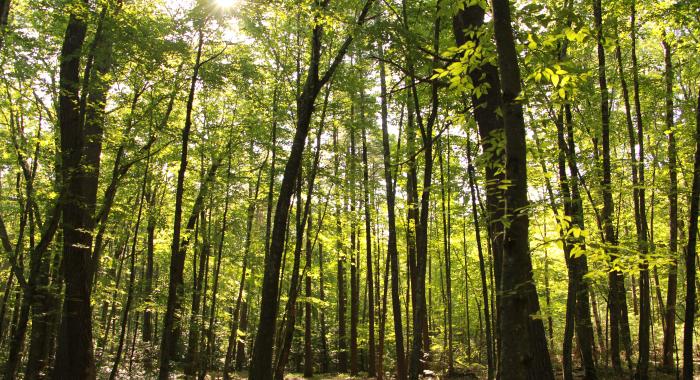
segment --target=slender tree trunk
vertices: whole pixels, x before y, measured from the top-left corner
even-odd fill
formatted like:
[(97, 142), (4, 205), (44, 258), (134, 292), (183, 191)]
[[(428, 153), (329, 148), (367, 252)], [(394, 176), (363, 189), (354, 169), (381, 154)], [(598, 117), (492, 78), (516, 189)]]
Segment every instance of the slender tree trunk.
[[(579, 347), (585, 372), (585, 379), (597, 379), (597, 374), (595, 363), (595, 345), (593, 327), (591, 320), (591, 308), (589, 300), (590, 285), (585, 275), (589, 272), (586, 254), (572, 257), (572, 262), (574, 266), (576, 301), (575, 320), (577, 340)], [(585, 230), (585, 222), (583, 205), (579, 185), (579, 177), (572, 117), (570, 105), (566, 104), (564, 108), (567, 131), (567, 138), (566, 151), (568, 164), (571, 175), (570, 179), (572, 220), (581, 230)], [(585, 238), (574, 236), (574, 242), (580, 249), (585, 250)]]
[[(387, 253), (391, 270), (391, 288), (395, 340), (396, 362), (396, 376), (398, 380), (405, 380), (407, 375), (407, 370), (405, 360), (405, 353), (400, 298), (399, 269), (396, 228), (394, 179), (393, 181), (390, 144), (388, 130), (388, 104), (386, 82), (386, 71), (383, 60), (379, 59), (380, 73), (381, 107), (382, 138), (384, 175), (386, 190), (388, 233)], [(383, 50), (380, 45), (379, 50), (380, 57), (383, 58)], [(383, 339), (380, 337), (380, 345), (382, 345)], [(385, 309), (382, 314), (387, 314)]]
[(485, 261), (482, 248), (480, 226), (477, 208), (477, 203), (475, 187), (475, 173), (471, 158), (471, 143), (467, 139), (468, 176), (471, 200), (472, 208), (472, 214), (475, 232), (475, 238), (477, 246), (477, 251), (479, 259), (479, 266), (481, 279), (484, 313), (484, 317), (486, 340), (488, 380), (493, 379), (495, 374), (495, 364), (492, 341), (492, 335), (491, 320), (488, 295), (488, 286), (486, 278)]
[(219, 284), (219, 278), (223, 248), (228, 224), (228, 216), (230, 197), (231, 161), (231, 154), (229, 151), (228, 158), (226, 180), (226, 191), (224, 203), (224, 212), (222, 218), (222, 223), (217, 250), (216, 259), (213, 276), (212, 297), (212, 301), (209, 322), (209, 327), (207, 341), (207, 361), (204, 369), (205, 373), (210, 369), (219, 353), (218, 348), (215, 348), (215, 337), (214, 332), (216, 324), (216, 319), (217, 299)]
[[(350, 126), (350, 154), (345, 158), (350, 162), (346, 163), (349, 173), (346, 172), (347, 184), (346, 188), (350, 187), (350, 253), (349, 257), (351, 262), (350, 267), (350, 376), (356, 376), (358, 372), (358, 334), (359, 310), (359, 288), (357, 278), (359, 277), (358, 258), (359, 245), (357, 239), (356, 189), (356, 160), (355, 156), (356, 152), (355, 130), (354, 126)], [(354, 118), (353, 112), (354, 108), (351, 105), (351, 119)]]
[[(321, 354), (320, 373), (327, 373), (329, 369), (329, 361), (327, 337), (327, 329), (325, 319), (325, 312), (321, 309), (319, 309), (320, 328)], [(324, 262), (323, 253), (323, 245), (319, 241), (319, 299), (323, 302), (325, 301), (324, 280), (324, 273), (323, 266)]]
[(312, 247), (310, 233), (312, 229), (312, 218), (309, 216), (308, 220), (305, 259), (305, 271), (307, 272), (305, 278), (305, 295), (307, 299), (305, 303), (304, 315), (305, 319), (304, 344), (304, 377), (309, 378), (313, 376), (313, 363), (312, 338), (312, 315), (310, 298), (312, 297), (312, 286), (310, 273), (312, 269)]
[[(321, 136), (323, 132), (325, 114), (329, 91), (327, 91), (322, 112), (321, 121), (317, 134), (315, 152), (308, 176), (308, 185), (305, 202), (301, 204), (301, 177), (299, 180), (299, 187), (297, 191), (297, 221), (294, 260), (286, 310), (287, 310), (287, 317), (285, 329), (283, 335), (279, 338), (283, 341), (278, 351), (275, 373), (275, 378), (282, 380), (290, 351), (294, 334), (296, 318), (296, 302), (300, 289), (299, 268), (301, 261), (301, 252), (303, 244), (304, 228), (309, 218), (310, 213), (315, 181), (320, 159), (321, 143)], [(310, 234), (312, 230), (308, 229), (305, 233)], [(307, 249), (312, 249), (308, 245)]]
[[(337, 191), (336, 196), (335, 212), (336, 226), (336, 249), (338, 257), (337, 260), (337, 289), (338, 293), (337, 297), (338, 307), (337, 311), (338, 325), (338, 353), (337, 358), (338, 362), (337, 367), (338, 372), (347, 372), (346, 318), (345, 316), (346, 306), (345, 264), (346, 258), (341, 239), (342, 239), (342, 228), (340, 198), (340, 186), (336, 186)], [(334, 168), (334, 178), (336, 182), (340, 182), (339, 171), (339, 156), (340, 152), (338, 148), (338, 130), (334, 125), (333, 136)]]
[[(602, 169), (603, 174), (601, 185), (603, 196), (603, 204), (602, 219), (606, 248), (610, 255), (612, 261), (617, 260), (617, 237), (614, 230), (612, 217), (614, 211), (614, 207), (611, 189), (611, 169), (610, 146), (609, 95), (607, 87), (605, 52), (603, 44), (602, 7), (600, 0), (594, 0), (594, 14), (596, 31), (598, 64), (598, 76), (601, 95), (600, 107), (601, 111), (602, 139), (602, 154), (603, 158)], [(618, 270), (611, 270), (609, 276), (609, 294), (608, 298), (610, 310), (610, 352), (613, 367), (619, 372), (621, 371), (620, 348), (620, 338), (624, 343), (627, 347), (625, 330), (628, 325), (625, 321), (626, 317), (626, 305), (623, 273)], [(626, 350), (629, 364), (629, 350)]]
[[(287, 229), (287, 216), (292, 193), (298, 174), (314, 107), (315, 100), (322, 86), (330, 80), (346, 53), (353, 39), (349, 35), (334, 57), (330, 66), (323, 76), (319, 78), (319, 70), (321, 54), (321, 39), (323, 32), (323, 27), (321, 23), (316, 23), (312, 34), (310, 63), (304, 87), (297, 101), (297, 109), (296, 130), (294, 136), (289, 158), (285, 167), (275, 214), (270, 249), (265, 258), (263, 283), (262, 288), (260, 313), (249, 377), (252, 380), (268, 380), (272, 378), (272, 351), (278, 306), (279, 274), (282, 254), (284, 250), (284, 236)], [(367, 0), (357, 20), (358, 25), (363, 24), (374, 0)]]
[[(428, 326), (428, 309), (426, 301), (426, 271), (428, 267), (428, 229), (430, 206), (430, 189), (432, 185), (433, 155), (433, 128), (437, 119), (438, 105), (438, 83), (434, 79), (431, 84), (431, 95), (430, 112), (425, 123), (420, 110), (420, 104), (413, 65), (410, 55), (408, 60), (410, 77), (411, 92), (416, 114), (416, 121), (420, 129), (423, 144), (424, 162), (423, 187), (420, 202), (420, 210), (418, 222), (415, 227), (416, 235), (415, 298), (413, 310), (413, 337), (411, 355), (409, 366), (409, 379), (417, 380), (421, 374), (424, 366), (425, 354), (429, 353)], [(439, 51), (440, 16), (436, 13), (433, 29), (433, 51)], [(433, 57), (432, 65), (434, 70), (438, 67), (437, 57)], [(404, 1), (404, 22), (408, 23), (406, 12), (406, 6)], [(440, 4), (439, 0), (435, 7), (439, 10)]]
[[(249, 187), (248, 194), (250, 199), (247, 211), (243, 261), (238, 291), (232, 316), (231, 330), (229, 336), (227, 350), (224, 363), (223, 374), (224, 380), (228, 380), (231, 367), (237, 357), (234, 357), (234, 351), (244, 350), (239, 343), (238, 331), (246, 331), (247, 326), (243, 326), (243, 321), (247, 322), (247, 301), (243, 299), (243, 292), (246, 285), (247, 268), (249, 264), (250, 258), (251, 235), (260, 183), (261, 183), (261, 175), (259, 175), (254, 190)], [(244, 353), (238, 352), (238, 355), (243, 355), (241, 361), (245, 358)]]
[[(200, 310), (202, 307), (202, 289), (205, 282), (204, 276), (207, 259), (210, 254), (211, 249), (208, 234), (208, 226), (211, 221), (207, 219), (206, 210), (201, 210), (199, 219), (200, 229), (200, 234), (202, 241), (198, 257), (195, 250), (193, 257), (193, 268), (192, 272), (193, 278), (192, 300), (189, 324), (187, 351), (184, 360), (185, 367), (184, 371), (187, 376), (194, 376), (197, 372), (200, 359), (199, 345), (198, 344), (201, 326)], [(196, 266), (198, 258), (200, 262)]]
[(698, 91), (698, 98), (696, 114), (696, 129), (695, 133), (696, 149), (694, 160), (694, 172), (689, 213), (690, 217), (685, 262), (686, 277), (685, 318), (683, 342), (683, 379), (692, 379), (694, 370), (693, 355), (694, 322), (696, 307), (696, 248), (698, 229), (698, 211), (700, 200), (700, 91)]
[(649, 378), (650, 333), (651, 319), (651, 303), (650, 288), (651, 290), (649, 267), (647, 255), (648, 249), (648, 228), (646, 212), (644, 161), (644, 146), (643, 123), (641, 109), (636, 48), (636, 1), (632, 0), (631, 9), (631, 43), (634, 101), (637, 131), (638, 161), (639, 189), (638, 193), (640, 234), (638, 237), (640, 249), (641, 262), (639, 266), (640, 272), (640, 309), (639, 332), (638, 336), (639, 354), (635, 377), (644, 380)]
[[(368, 361), (368, 377), (376, 377), (376, 359), (375, 326), (376, 315), (375, 308), (375, 298), (372, 255), (372, 236), (371, 223), (370, 200), (369, 195), (370, 191), (369, 186), (369, 172), (366, 123), (364, 112), (364, 103), (361, 103), (361, 109), (362, 131), (362, 148), (363, 174), (364, 206), (366, 249), (366, 278), (368, 297), (369, 330), (368, 335), (369, 354)], [(364, 96), (360, 101), (364, 102)]]
[(113, 365), (110, 372), (109, 379), (113, 380), (116, 378), (122, 355), (124, 345), (127, 326), (129, 319), (129, 315), (133, 298), (134, 286), (136, 271), (135, 265), (136, 247), (141, 220), (144, 199), (149, 171), (150, 155), (149, 161), (146, 165), (142, 186), (140, 192), (138, 203), (139, 203), (136, 223), (134, 229), (134, 234), (132, 242), (130, 257), (130, 266), (129, 283), (127, 293), (127, 298), (123, 307), (123, 313), (120, 330), (119, 340), (116, 354), (113, 360)]
[[(451, 280), (451, 261), (450, 238), (451, 225), (450, 224), (450, 198), (451, 194), (449, 190), (450, 175), (449, 170), (450, 163), (449, 157), (451, 148), (448, 134), (447, 143), (447, 184), (445, 180), (445, 172), (443, 162), (443, 153), (441, 148), (439, 153), (438, 153), (441, 177), (441, 200), (442, 216), (443, 238), (443, 244), (445, 267), (445, 294), (446, 302), (447, 324), (446, 328), (447, 332), (448, 362), (448, 374), (454, 373), (453, 342), (452, 319), (452, 303)], [(447, 199), (444, 195), (447, 187)]]
[[(203, 26), (199, 25), (198, 42), (193, 73), (191, 77), (186, 109), (185, 123), (182, 134), (180, 165), (178, 172), (175, 200), (175, 209), (173, 233), (171, 248), (171, 256), (167, 307), (164, 318), (160, 351), (159, 380), (165, 380), (169, 379), (171, 357), (175, 355), (176, 346), (179, 338), (176, 333), (179, 330), (175, 327), (179, 322), (182, 297), (184, 292), (183, 285), (183, 275), (185, 256), (186, 251), (181, 247), (181, 236), (182, 210), (185, 174), (187, 166), (190, 132), (192, 124), (192, 112), (204, 41)], [(199, 215), (199, 210), (193, 210), (194, 222)]]
[(675, 132), (673, 113), (674, 109), (673, 100), (673, 72), (671, 56), (671, 49), (666, 38), (662, 42), (664, 48), (666, 97), (665, 108), (665, 121), (668, 134), (668, 155), (669, 189), (668, 193), (669, 203), (669, 252), (671, 260), (669, 267), (666, 305), (664, 319), (664, 333), (662, 363), (662, 367), (669, 371), (674, 368), (673, 352), (674, 352), (676, 311), (677, 283), (678, 210), (677, 159)]

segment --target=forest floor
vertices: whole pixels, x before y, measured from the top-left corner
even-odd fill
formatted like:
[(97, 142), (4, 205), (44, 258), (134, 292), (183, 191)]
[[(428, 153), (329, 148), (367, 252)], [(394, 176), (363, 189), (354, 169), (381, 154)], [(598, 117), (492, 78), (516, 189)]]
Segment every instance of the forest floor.
[[(616, 375), (611, 368), (599, 368), (598, 378), (602, 380), (627, 380), (633, 377), (633, 373), (626, 371), (620, 375)], [(351, 376), (348, 374), (329, 373), (331, 374), (322, 374), (314, 375), (312, 380), (358, 380), (373, 379), (363, 376)], [(487, 379), (486, 373), (467, 373), (448, 377), (436, 375), (431, 378), (435, 379), (466, 380)], [(676, 380), (675, 374), (668, 373), (652, 368), (650, 371), (650, 379), (661, 380)], [(289, 373), (285, 375), (285, 380), (304, 380), (303, 373)], [(247, 379), (247, 373), (242, 372), (233, 374), (232, 379), (238, 379), (240, 380)], [(584, 379), (583, 371), (579, 369), (574, 371), (574, 379)], [(563, 378), (560, 369), (556, 374), (557, 379)], [(222, 377), (211, 377), (212, 380), (221, 378)], [(700, 377), (695, 378), (700, 379)]]

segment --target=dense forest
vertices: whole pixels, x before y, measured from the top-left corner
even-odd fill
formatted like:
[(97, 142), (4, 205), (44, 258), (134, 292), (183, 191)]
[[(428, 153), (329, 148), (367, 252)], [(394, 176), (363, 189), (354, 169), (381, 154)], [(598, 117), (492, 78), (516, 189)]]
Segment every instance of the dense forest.
[(4, 379), (173, 379), (394, 378), (399, 380), (438, 377), (493, 379), (693, 379), (700, 370), (697, 318), (698, 213), (700, 195), (700, 2), (691, 0), (0, 0), (0, 368)]

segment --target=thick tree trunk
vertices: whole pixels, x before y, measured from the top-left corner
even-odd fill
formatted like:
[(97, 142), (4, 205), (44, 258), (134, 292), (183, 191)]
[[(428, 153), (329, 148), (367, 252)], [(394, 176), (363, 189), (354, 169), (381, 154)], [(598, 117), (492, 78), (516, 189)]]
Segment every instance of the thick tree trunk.
[(529, 249), (529, 221), (527, 213), (527, 158), (525, 136), (525, 125), (522, 108), (518, 98), (521, 92), (520, 75), (513, 34), (508, 0), (493, 0), (494, 29), (501, 77), (506, 141), (506, 177), (509, 181), (509, 186), (506, 192), (510, 222), (505, 232), (502, 271), (502, 289), (501, 315), (509, 315), (508, 321), (501, 319), (500, 331), (503, 342), (499, 369), (501, 377), (505, 379), (515, 378), (554, 379), (547, 346), (543, 323), (540, 319), (532, 319), (530, 315), (539, 313), (539, 305), (532, 275), (532, 266)]
[(4, 39), (9, 19), (9, 13), (11, 4), (11, 0), (0, 0), (0, 49), (4, 44)]
[(85, 198), (92, 189), (87, 188), (83, 166), (83, 150), (85, 143), (85, 133), (79, 110), (79, 86), (80, 54), (85, 38), (87, 27), (86, 20), (71, 13), (68, 23), (60, 56), (59, 88), (60, 87), (58, 120), (60, 129), (61, 165), (63, 185), (62, 209), (63, 219), (63, 261), (65, 285), (65, 295), (53, 377), (64, 379), (95, 379), (96, 373), (93, 351), (92, 332), (92, 321), (89, 289), (91, 264), (90, 257), (92, 242), (92, 216)]
[[(480, 67), (473, 70), (470, 74), (471, 79), (476, 87), (488, 83), (487, 91), (479, 97), (472, 93), (471, 99), (474, 111), (474, 117), (477, 122), (481, 145), (481, 150), (487, 159), (494, 164), (485, 166), (485, 178), (488, 243), (493, 259), (492, 274), (494, 287), (492, 301), (495, 310), (499, 310), (500, 298), (501, 276), (503, 249), (503, 225), (500, 221), (503, 216), (505, 198), (502, 190), (497, 187), (505, 178), (503, 168), (505, 161), (503, 150), (495, 149), (504, 134), (503, 121), (499, 111), (501, 106), (500, 89), (500, 83), (497, 67), (487, 61)], [(485, 10), (479, 5), (473, 5), (461, 10), (453, 19), (453, 31), (458, 45), (462, 45), (468, 42), (473, 42), (475, 48), (483, 43), (471, 30), (478, 30), (484, 26)], [(497, 356), (500, 356), (500, 338), (498, 334), (498, 329), (494, 327), (494, 339), (498, 339), (494, 355), (494, 370)], [(494, 311), (495, 326), (499, 326), (500, 314)]]

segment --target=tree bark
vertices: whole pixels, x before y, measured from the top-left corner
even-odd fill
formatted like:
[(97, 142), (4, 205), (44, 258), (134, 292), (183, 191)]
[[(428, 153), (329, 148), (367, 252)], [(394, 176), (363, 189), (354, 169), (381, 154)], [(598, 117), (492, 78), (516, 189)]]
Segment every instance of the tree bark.
[(145, 169), (143, 182), (140, 191), (136, 224), (135, 224), (130, 256), (130, 268), (129, 281), (127, 293), (127, 298), (123, 307), (123, 314), (121, 322), (119, 339), (117, 349), (109, 376), (109, 380), (113, 380), (116, 378), (120, 363), (124, 346), (125, 339), (130, 310), (133, 299), (134, 285), (136, 273), (135, 263), (136, 247), (141, 220), (144, 198), (145, 196), (150, 164), (150, 155), (149, 161), (146, 165)]
[[(82, 49), (87, 29), (86, 19), (71, 12), (66, 30), (60, 57), (59, 85), (60, 89), (58, 118), (60, 131), (61, 169), (64, 195), (62, 201), (63, 227), (63, 260), (65, 287), (65, 293), (53, 378), (92, 379), (96, 377), (92, 338), (92, 323), (89, 286), (90, 280), (89, 276), (91, 267), (90, 254), (92, 243), (92, 215), (86, 201), (88, 194), (92, 189), (87, 188), (83, 166), (83, 151), (85, 144), (85, 133), (79, 110), (79, 87), (80, 53)], [(87, 2), (82, 2), (81, 7), (87, 7)]]
[(527, 158), (525, 136), (525, 125), (522, 108), (519, 98), (521, 93), (520, 76), (510, 16), (509, 0), (494, 0), (492, 5), (494, 22), (494, 29), (501, 77), (506, 141), (506, 178), (510, 181), (506, 194), (510, 223), (505, 230), (502, 275), (502, 302), (500, 315), (509, 315), (509, 320), (501, 319), (500, 326), (501, 337), (503, 341), (499, 369), (501, 378), (509, 378), (553, 379), (552, 368), (547, 346), (543, 323), (540, 319), (532, 319), (530, 315), (539, 313), (539, 304), (532, 276), (532, 266), (529, 249), (529, 228), (527, 190)]
[[(173, 234), (171, 246), (171, 254), (167, 309), (164, 318), (160, 352), (159, 375), (159, 380), (168, 380), (170, 372), (170, 360), (175, 353), (177, 342), (179, 338), (176, 333), (175, 325), (179, 323), (182, 298), (184, 294), (183, 283), (183, 275), (186, 247), (181, 247), (181, 236), (182, 210), (185, 174), (187, 167), (190, 134), (192, 123), (192, 112), (204, 41), (203, 26), (199, 25), (198, 40), (194, 67), (191, 78), (186, 107), (185, 123), (182, 134), (181, 154), (177, 180)], [(196, 222), (200, 210), (195, 208), (189, 220)], [(195, 225), (187, 226), (190, 231)]]
[[(405, 360), (405, 353), (400, 299), (399, 268), (396, 229), (395, 202), (395, 192), (392, 171), (391, 154), (388, 130), (388, 105), (386, 79), (386, 71), (383, 60), (380, 59), (379, 65), (380, 71), (381, 109), (382, 139), (384, 175), (386, 190), (388, 232), (387, 255), (389, 259), (391, 271), (391, 291), (395, 340), (396, 362), (396, 376), (397, 380), (405, 380), (407, 375), (407, 370)], [(383, 58), (383, 50), (380, 43), (379, 52), (381, 58)], [(380, 338), (380, 345), (382, 345), (383, 339)], [(386, 314), (386, 310), (382, 313)]]
[[(500, 299), (502, 259), (503, 253), (503, 225), (500, 221), (503, 216), (505, 198), (502, 190), (497, 187), (505, 178), (503, 168), (505, 164), (505, 158), (503, 150), (497, 148), (504, 135), (503, 119), (500, 115), (501, 100), (500, 95), (501, 88), (497, 66), (485, 61), (481, 66), (476, 68), (469, 73), (471, 79), (475, 86), (481, 86), (488, 84), (485, 92), (478, 98), (475, 93), (471, 95), (474, 117), (477, 123), (482, 153), (490, 164), (485, 166), (486, 213), (488, 241), (493, 261), (493, 282), (495, 290), (491, 305), (495, 304), (495, 310), (499, 310)], [(453, 30), (457, 44), (462, 45), (468, 42), (473, 43), (475, 48), (484, 43), (471, 32), (483, 28), (485, 12), (481, 6), (473, 5), (461, 10), (453, 19)], [(497, 327), (494, 327), (494, 340), (499, 339), (494, 355), (494, 370), (497, 356), (500, 356), (500, 340)], [(500, 314), (494, 311), (495, 326), (499, 326)]]
[(366, 123), (364, 111), (364, 95), (361, 99), (362, 146), (363, 174), (364, 205), (366, 249), (366, 282), (368, 297), (368, 311), (369, 321), (368, 344), (369, 348), (368, 365), (368, 377), (376, 377), (376, 356), (375, 333), (375, 322), (376, 318), (375, 305), (375, 298), (372, 255), (372, 236), (371, 223), (370, 200), (369, 195), (370, 191), (369, 186), (369, 172)]
[(638, 218), (639, 230), (638, 241), (640, 252), (641, 263), (639, 264), (640, 308), (639, 331), (638, 338), (639, 354), (635, 377), (641, 380), (649, 379), (650, 332), (651, 320), (651, 303), (650, 288), (651, 290), (649, 267), (647, 255), (648, 249), (648, 225), (646, 213), (644, 157), (644, 145), (643, 124), (641, 108), (636, 47), (636, 0), (632, 0), (631, 11), (631, 46), (634, 102), (637, 129), (638, 161), (639, 189), (638, 193), (639, 213)]
[[(609, 95), (607, 86), (605, 52), (603, 44), (602, 8), (600, 0), (594, 0), (594, 13), (596, 32), (598, 64), (598, 77), (601, 94), (600, 108), (601, 112), (602, 140), (602, 154), (603, 158), (602, 167), (603, 177), (601, 183), (603, 202), (602, 219), (606, 249), (610, 255), (612, 262), (618, 257), (616, 250), (617, 242), (612, 219), (614, 207), (611, 189), (610, 129), (609, 100)], [(620, 347), (620, 338), (626, 346), (624, 335), (625, 326), (624, 319), (626, 315), (626, 307), (623, 272), (617, 270), (611, 270), (609, 274), (609, 293), (608, 297), (610, 310), (610, 351), (612, 364), (616, 371), (621, 372)], [(630, 363), (628, 349), (628, 363)]]
[(668, 132), (668, 156), (669, 188), (668, 192), (669, 204), (669, 253), (671, 261), (669, 267), (666, 305), (664, 317), (664, 334), (662, 360), (662, 367), (669, 371), (674, 368), (674, 360), (673, 356), (675, 340), (675, 329), (677, 289), (678, 219), (677, 154), (673, 113), (674, 109), (673, 98), (673, 70), (671, 56), (671, 49), (665, 37), (662, 43), (664, 48), (666, 97), (665, 106), (665, 125)]
[(685, 262), (686, 277), (685, 318), (683, 342), (683, 379), (692, 379), (694, 370), (693, 355), (694, 322), (696, 307), (696, 248), (698, 229), (698, 211), (700, 200), (700, 90), (699, 92), (696, 113), (696, 129), (695, 134), (696, 150), (694, 158), (694, 173), (692, 185), (691, 200), (689, 212), (690, 217)]
[[(270, 249), (265, 258), (263, 284), (261, 294), (262, 298), (258, 326), (249, 376), (251, 380), (267, 380), (272, 379), (272, 372), (270, 364), (272, 360), (272, 351), (278, 306), (279, 276), (282, 252), (284, 251), (284, 237), (287, 226), (287, 216), (293, 190), (301, 164), (301, 160), (314, 108), (315, 100), (321, 88), (333, 75), (345, 55), (347, 50), (353, 39), (352, 35), (348, 36), (333, 59), (331, 65), (323, 76), (319, 78), (319, 69), (321, 54), (321, 39), (323, 32), (323, 27), (321, 23), (316, 23), (312, 34), (310, 62), (304, 86), (297, 102), (296, 130), (294, 136), (289, 158), (285, 166), (283, 178), (280, 189), (274, 220)], [(367, 0), (357, 20), (358, 26), (363, 24), (374, 0)], [(316, 1), (324, 9), (328, 1)]]
[(472, 208), (472, 214), (475, 232), (475, 237), (477, 248), (481, 281), (484, 313), (485, 332), (486, 336), (487, 363), (488, 379), (493, 380), (495, 373), (495, 364), (493, 348), (493, 342), (489, 302), (488, 291), (488, 286), (486, 278), (485, 261), (482, 248), (480, 226), (477, 208), (477, 203), (475, 185), (475, 173), (471, 158), (471, 142), (467, 139), (467, 156), (469, 189), (470, 193)]

